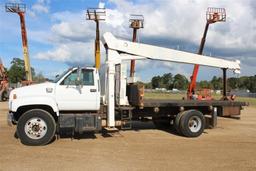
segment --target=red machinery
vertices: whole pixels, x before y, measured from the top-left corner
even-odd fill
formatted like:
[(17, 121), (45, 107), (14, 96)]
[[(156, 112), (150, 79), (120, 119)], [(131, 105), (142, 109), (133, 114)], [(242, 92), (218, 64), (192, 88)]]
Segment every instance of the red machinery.
[(0, 95), (1, 101), (6, 101), (8, 98), (8, 92), (9, 86), (7, 73), (5, 71), (4, 66), (0, 57)]
[[(133, 28), (133, 36), (132, 41), (135, 42), (137, 41), (137, 30), (144, 27), (144, 19), (143, 15), (138, 15), (132, 14), (130, 17), (130, 28)], [(134, 80), (131, 82), (134, 82), (135, 66), (135, 60), (131, 60), (130, 69), (130, 77)]]
[[(200, 55), (202, 55), (205, 43), (209, 25), (218, 22), (225, 22), (226, 20), (226, 12), (224, 8), (208, 8), (206, 14), (206, 19), (207, 21), (205, 27), (204, 33), (202, 38), (201, 41), (198, 53)], [(193, 95), (196, 95), (195, 88), (196, 90), (196, 83), (199, 67), (199, 65), (195, 64), (197, 65), (194, 65), (193, 73), (191, 77), (191, 81), (188, 88), (187, 93), (187, 98), (190, 99), (194, 99), (195, 96)], [(203, 90), (196, 98), (200, 100), (206, 99), (207, 100), (211, 99), (211, 97), (209, 93), (209, 90)], [(202, 92), (206, 92), (206, 94), (201, 94)]]
[(26, 8), (25, 4), (9, 3), (8, 2), (5, 6), (6, 12), (16, 13), (18, 14), (20, 18), (21, 30), (22, 40), (23, 52), (25, 67), (26, 79), (27, 80), (23, 82), (23, 84), (28, 85), (32, 83), (32, 74), (30, 64), (29, 53), (28, 48), (28, 44), (26, 28), (25, 23), (25, 14)]

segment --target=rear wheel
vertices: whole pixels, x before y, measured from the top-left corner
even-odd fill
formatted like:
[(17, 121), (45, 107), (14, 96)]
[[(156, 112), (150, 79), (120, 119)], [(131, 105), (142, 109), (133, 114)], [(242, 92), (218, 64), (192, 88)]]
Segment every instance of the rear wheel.
[(196, 137), (200, 136), (203, 132), (205, 127), (205, 118), (203, 114), (199, 111), (195, 110), (187, 110), (189, 111), (185, 111), (185, 113), (181, 116), (180, 121), (180, 131), (184, 136), (189, 137)]
[(175, 129), (178, 134), (181, 134), (180, 127), (180, 120), (183, 115), (185, 112), (183, 111), (179, 113), (178, 114), (175, 118), (174, 125), (174, 127)]
[(18, 136), (23, 144), (28, 145), (36, 146), (41, 145), (45, 145), (49, 143), (53, 138), (56, 132), (56, 124), (54, 119), (52, 115), (46, 111), (39, 109), (34, 109), (25, 113), (19, 118), (17, 128), (17, 132)]

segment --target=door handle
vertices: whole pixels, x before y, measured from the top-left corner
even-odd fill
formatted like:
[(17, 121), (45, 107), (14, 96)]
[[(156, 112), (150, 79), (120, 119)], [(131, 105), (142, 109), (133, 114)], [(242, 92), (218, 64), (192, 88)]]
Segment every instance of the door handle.
[(96, 92), (96, 89), (90, 89), (90, 92)]

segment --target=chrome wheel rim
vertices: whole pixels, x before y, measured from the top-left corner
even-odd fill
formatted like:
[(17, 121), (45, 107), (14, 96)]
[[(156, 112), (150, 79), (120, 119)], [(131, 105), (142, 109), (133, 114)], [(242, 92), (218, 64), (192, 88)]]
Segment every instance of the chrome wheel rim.
[(202, 123), (201, 119), (197, 116), (192, 116), (189, 120), (188, 124), (190, 131), (194, 133), (198, 132), (201, 128), (202, 127)]
[(32, 139), (39, 139), (45, 136), (45, 135), (47, 131), (47, 126), (46, 122), (42, 119), (38, 117), (34, 117), (34, 118), (29, 119), (26, 123), (24, 127), (25, 132), (28, 137)]

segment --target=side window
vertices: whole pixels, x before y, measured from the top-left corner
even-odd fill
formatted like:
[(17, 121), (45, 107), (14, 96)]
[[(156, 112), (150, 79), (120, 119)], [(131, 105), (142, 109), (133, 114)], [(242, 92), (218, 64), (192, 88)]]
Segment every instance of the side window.
[(81, 80), (83, 81), (83, 85), (94, 85), (94, 79), (93, 70), (82, 70), (81, 78), (82, 76)]
[(78, 75), (77, 70), (75, 70), (70, 74), (62, 81), (61, 85), (76, 85), (77, 75), (77, 73)]
[[(83, 82), (80, 82), (84, 85), (94, 85), (94, 79), (93, 70), (83, 69), (80, 76), (80, 80)], [(78, 74), (78, 70), (73, 71), (71, 74), (70, 74), (62, 81), (61, 85), (77, 85), (77, 79), (79, 72)]]

